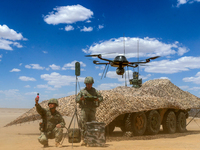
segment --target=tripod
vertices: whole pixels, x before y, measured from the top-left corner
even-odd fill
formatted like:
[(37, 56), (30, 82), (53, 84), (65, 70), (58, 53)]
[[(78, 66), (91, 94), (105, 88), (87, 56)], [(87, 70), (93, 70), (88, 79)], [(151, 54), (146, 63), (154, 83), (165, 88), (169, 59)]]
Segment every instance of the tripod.
[[(75, 121), (74, 117), (76, 117), (78, 126), (79, 134), (80, 132), (80, 125), (78, 119), (77, 109), (77, 105), (75, 105), (75, 110), (71, 120), (68, 128), (65, 127), (67, 130), (65, 135), (62, 140), (61, 145), (64, 141), (64, 139), (65, 139), (67, 134), (69, 134), (69, 130), (71, 126), (73, 119), (74, 121), (74, 126), (72, 136), (72, 146), (73, 148), (74, 138), (75, 125)], [(76, 68), (78, 66), (79, 67), (77, 71), (76, 69), (75, 75), (76, 73), (76, 98), (77, 96), (77, 84), (78, 80), (77, 76), (80, 75), (80, 65), (77, 61), (76, 63)], [(81, 140), (81, 136), (78, 141), (79, 143)], [(79, 87), (80, 89), (80, 84)]]

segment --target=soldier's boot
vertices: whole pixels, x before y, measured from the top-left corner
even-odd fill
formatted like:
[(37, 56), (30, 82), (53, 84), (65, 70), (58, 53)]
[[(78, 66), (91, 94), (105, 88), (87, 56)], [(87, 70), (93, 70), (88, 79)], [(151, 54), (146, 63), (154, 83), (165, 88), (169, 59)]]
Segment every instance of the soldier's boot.
[(86, 146), (87, 144), (84, 140), (81, 144), (81, 146)]
[(59, 142), (55, 142), (55, 146), (61, 148), (62, 146)]

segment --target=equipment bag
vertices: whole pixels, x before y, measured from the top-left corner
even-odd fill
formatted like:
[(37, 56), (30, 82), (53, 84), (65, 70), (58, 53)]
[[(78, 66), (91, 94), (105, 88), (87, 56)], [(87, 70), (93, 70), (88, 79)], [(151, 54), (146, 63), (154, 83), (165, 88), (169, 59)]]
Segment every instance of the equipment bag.
[(70, 128), (72, 129), (68, 129), (68, 142), (71, 143), (80, 143), (81, 141), (81, 130), (78, 128)]
[(87, 144), (87, 146), (94, 147), (104, 147), (106, 142), (105, 129), (105, 123), (101, 122), (91, 121), (93, 122), (87, 122), (86, 124), (86, 128), (84, 140)]

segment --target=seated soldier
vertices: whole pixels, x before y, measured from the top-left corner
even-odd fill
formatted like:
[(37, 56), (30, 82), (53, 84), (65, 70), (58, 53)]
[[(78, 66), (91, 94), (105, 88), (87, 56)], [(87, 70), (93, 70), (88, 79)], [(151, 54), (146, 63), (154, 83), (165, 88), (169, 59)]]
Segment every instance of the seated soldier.
[(47, 109), (42, 108), (38, 102), (39, 101), (39, 97), (36, 97), (35, 100), (35, 104), (37, 112), (41, 115), (43, 121), (40, 125), (41, 134), (38, 139), (38, 140), (44, 147), (48, 147), (48, 139), (52, 139), (55, 138), (55, 146), (58, 147), (62, 147), (62, 145), (60, 143), (62, 139), (63, 133), (63, 129), (65, 126), (65, 122), (63, 118), (60, 113), (56, 110), (56, 108), (58, 105), (58, 100), (53, 98), (49, 100), (48, 104), (49, 108)]

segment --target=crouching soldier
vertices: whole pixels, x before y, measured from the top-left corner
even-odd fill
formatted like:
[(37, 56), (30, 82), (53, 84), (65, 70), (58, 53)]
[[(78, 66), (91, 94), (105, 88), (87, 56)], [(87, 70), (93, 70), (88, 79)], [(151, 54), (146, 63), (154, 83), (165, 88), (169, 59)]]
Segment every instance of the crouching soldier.
[(93, 78), (91, 77), (86, 77), (84, 81), (86, 87), (80, 91), (76, 99), (76, 102), (80, 104), (79, 105), (81, 108), (81, 120), (82, 132), (83, 144), (82, 142), (81, 146), (86, 146), (87, 144), (85, 140), (84, 141), (85, 129), (86, 122), (96, 121), (96, 116), (95, 118), (96, 112), (96, 107), (98, 107), (100, 102), (104, 101), (103, 100), (103, 98), (99, 92), (94, 88), (92, 86), (94, 82)]
[(44, 147), (48, 147), (48, 139), (54, 139), (55, 137), (55, 146), (58, 147), (62, 147), (62, 145), (60, 143), (62, 139), (63, 133), (63, 129), (65, 126), (65, 122), (63, 118), (60, 113), (56, 110), (56, 108), (58, 105), (58, 100), (53, 98), (49, 100), (48, 104), (49, 108), (47, 109), (42, 108), (39, 103), (38, 104), (39, 99), (37, 96), (35, 99), (35, 104), (37, 112), (41, 115), (43, 122), (41, 123), (40, 124), (41, 135), (39, 136), (38, 140)]

